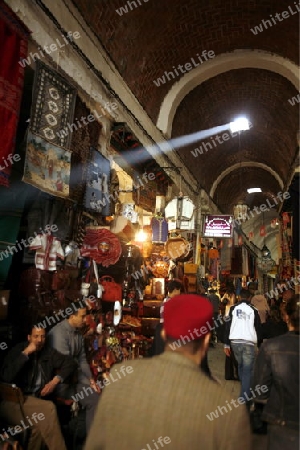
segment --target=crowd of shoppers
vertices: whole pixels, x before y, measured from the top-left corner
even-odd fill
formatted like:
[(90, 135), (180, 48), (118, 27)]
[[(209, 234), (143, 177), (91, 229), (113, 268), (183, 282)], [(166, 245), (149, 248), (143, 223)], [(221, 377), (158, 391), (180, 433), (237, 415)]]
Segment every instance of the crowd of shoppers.
[[(131, 368), (130, 374), (104, 390), (98, 403), (99, 393), (87, 363), (80, 329), (85, 324), (86, 308), (75, 308), (71, 316), (52, 328), (46, 341), (45, 329), (31, 326), (26, 342), (19, 344), (8, 353), (0, 372), (1, 381), (12, 383), (17, 383), (25, 395), (24, 410), (29, 416), (34, 410), (43, 411), (47, 421), (36, 423), (32, 427), (28, 450), (38, 450), (45, 444), (49, 449), (66, 448), (54, 404), (56, 396), (69, 389), (91, 391), (81, 402), (86, 413), (87, 439), (84, 450), (108, 450), (118, 448), (145, 448), (163, 433), (174, 450), (185, 448), (197, 449), (200, 441), (206, 448), (213, 450), (238, 448), (241, 441), (245, 449), (251, 449), (250, 419), (254, 404), (261, 413), (261, 420), (268, 424), (268, 450), (287, 448), (294, 450), (299, 447), (299, 295), (286, 295), (280, 302), (276, 302), (270, 307), (264, 296), (256, 292), (253, 297), (248, 289), (241, 289), (238, 299), (233, 291), (226, 292), (221, 299), (212, 291), (208, 295), (181, 294), (183, 284), (173, 279), (168, 286), (168, 294), (161, 308), (161, 318), (151, 359), (127, 362)], [(217, 411), (220, 405), (225, 405), (230, 395), (213, 376), (208, 366), (207, 354), (213, 329), (217, 322), (220, 329), (223, 322), (225, 361), (225, 379), (241, 380), (240, 407), (218, 416), (218, 427), (210, 419), (206, 421), (211, 411)], [(13, 425), (20, 422), (21, 418), (12, 402), (0, 402), (0, 417), (4, 417)], [(152, 410), (156, 412), (148, 426), (144, 427)], [(127, 410), (136, 412), (135, 419), (123, 412)], [(256, 386), (266, 386), (265, 390), (256, 390)], [(118, 433), (113, 432), (118, 422)], [(256, 397), (250, 397), (255, 388)]]

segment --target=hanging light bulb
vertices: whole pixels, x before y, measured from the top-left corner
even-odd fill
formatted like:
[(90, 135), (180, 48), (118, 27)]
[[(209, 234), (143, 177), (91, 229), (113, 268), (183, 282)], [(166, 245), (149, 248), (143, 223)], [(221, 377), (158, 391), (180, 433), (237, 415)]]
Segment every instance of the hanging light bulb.
[(139, 230), (135, 237), (135, 241), (138, 242), (145, 242), (146, 238), (146, 234), (143, 230), (142, 228), (141, 230)]
[(265, 243), (261, 250), (263, 258), (269, 258), (267, 259), (271, 258), (271, 253), (267, 246), (266, 247)]

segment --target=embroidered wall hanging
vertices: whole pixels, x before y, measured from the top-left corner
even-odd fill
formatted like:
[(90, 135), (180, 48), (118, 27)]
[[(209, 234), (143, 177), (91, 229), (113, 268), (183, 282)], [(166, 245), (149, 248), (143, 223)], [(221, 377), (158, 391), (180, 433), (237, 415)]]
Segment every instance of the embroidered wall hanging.
[(1, 143), (0, 150), (0, 185), (9, 186), (8, 179), (10, 174), (12, 164), (20, 159), (20, 155), (13, 155), (15, 144), (15, 136), (17, 128), (23, 86), (24, 72), (25, 65), (19, 63), (27, 55), (27, 43), (29, 32), (27, 28), (21, 23), (17, 17), (4, 2), (0, 2), (0, 40), (1, 44), (0, 61), (0, 115), (1, 119), (0, 124)]
[(45, 139), (56, 145), (67, 148), (70, 148), (72, 132), (77, 128), (76, 121), (73, 124), (73, 119), (76, 96), (76, 89), (68, 83), (60, 74), (50, 68), (39, 60), (36, 60), (36, 69), (33, 92), (33, 97), (30, 124), (31, 130), (35, 133), (40, 135)]
[(110, 174), (110, 162), (97, 151), (91, 147), (91, 157), (87, 172), (87, 180), (85, 194), (84, 206), (89, 209), (93, 210), (95, 212), (100, 213), (104, 216), (110, 216), (110, 201), (115, 197), (109, 192)]
[(29, 130), (27, 137), (27, 145), (24, 169), (23, 181), (36, 187), (39, 189), (52, 195), (65, 198), (69, 196), (69, 184), (71, 161), (71, 152), (51, 143), (48, 142), (40, 136), (38, 136)]

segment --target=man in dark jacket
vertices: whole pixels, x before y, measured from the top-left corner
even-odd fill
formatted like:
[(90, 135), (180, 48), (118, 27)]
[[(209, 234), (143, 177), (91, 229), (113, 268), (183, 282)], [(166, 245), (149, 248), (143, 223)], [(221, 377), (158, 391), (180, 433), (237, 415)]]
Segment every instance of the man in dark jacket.
[[(1, 381), (8, 383), (14, 383), (21, 389), (25, 396), (25, 401), (23, 407), (25, 413), (28, 421), (24, 421), (20, 411), (19, 405), (12, 402), (2, 401), (0, 405), (0, 416), (16, 428), (16, 424), (27, 428), (31, 427), (31, 437), (28, 446), (28, 450), (34, 450), (40, 448), (42, 441), (46, 444), (50, 450), (65, 449), (65, 443), (60, 429), (55, 406), (51, 400), (45, 400), (55, 390), (56, 386), (70, 376), (74, 372), (77, 367), (76, 363), (71, 357), (65, 356), (53, 349), (45, 347), (46, 334), (44, 329), (33, 326), (28, 336), (27, 341), (16, 345), (7, 355), (3, 363), (0, 374)], [(37, 420), (32, 419), (36, 415), (43, 418)]]
[(264, 386), (254, 400), (259, 404), (265, 404), (262, 415), (262, 420), (268, 422), (268, 450), (280, 450), (286, 448), (290, 450), (299, 450), (299, 327), (300, 305), (300, 297), (299, 294), (292, 297), (288, 302), (286, 306), (286, 312), (288, 332), (282, 335), (269, 339), (261, 345), (254, 367), (253, 387)]

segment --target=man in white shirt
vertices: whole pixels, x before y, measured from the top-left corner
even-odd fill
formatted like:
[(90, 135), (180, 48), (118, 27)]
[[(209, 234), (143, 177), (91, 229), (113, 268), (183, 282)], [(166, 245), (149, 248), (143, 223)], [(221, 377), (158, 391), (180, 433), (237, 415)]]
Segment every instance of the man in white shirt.
[(261, 342), (261, 321), (257, 309), (250, 304), (251, 293), (246, 289), (242, 289), (240, 295), (240, 301), (231, 307), (229, 313), (229, 319), (226, 323), (226, 327), (224, 351), (227, 356), (230, 356), (231, 348), (238, 363), (238, 372), (241, 383), (241, 396), (249, 403), (251, 392), (250, 394), (251, 381), (253, 370), (257, 343)]

